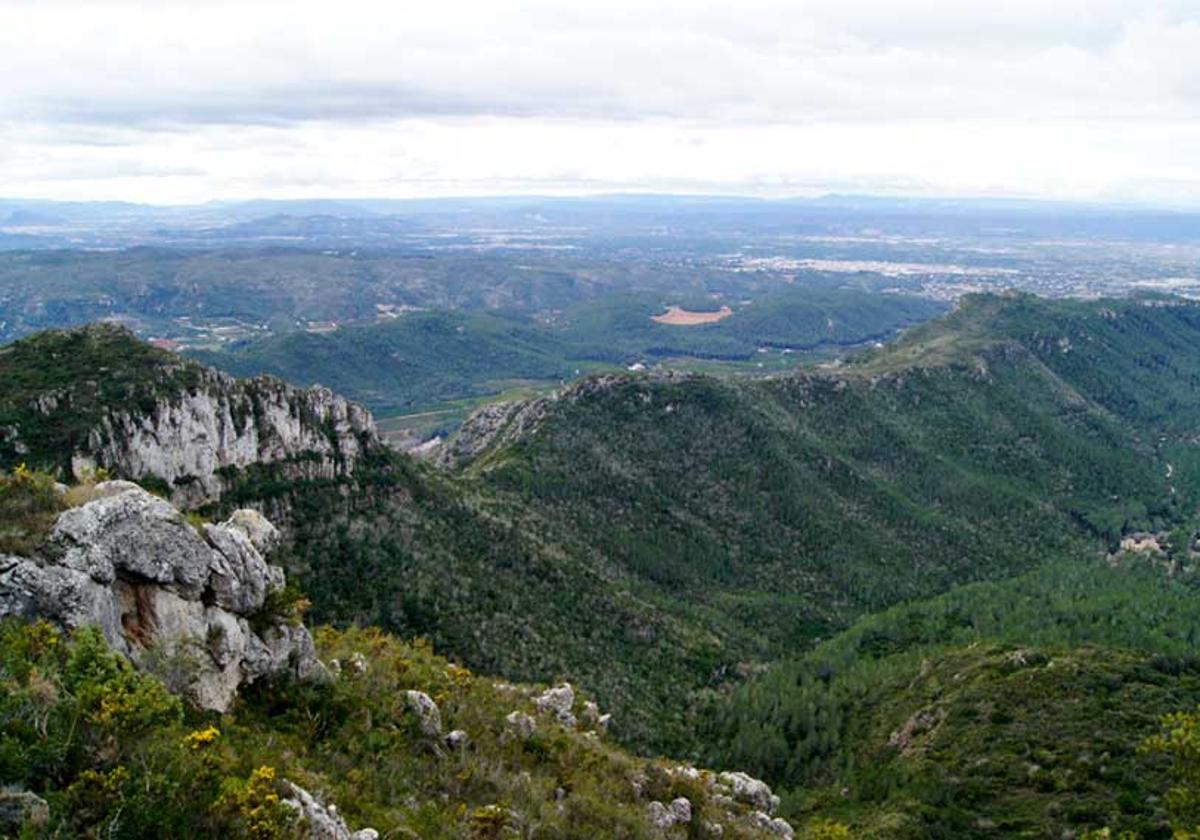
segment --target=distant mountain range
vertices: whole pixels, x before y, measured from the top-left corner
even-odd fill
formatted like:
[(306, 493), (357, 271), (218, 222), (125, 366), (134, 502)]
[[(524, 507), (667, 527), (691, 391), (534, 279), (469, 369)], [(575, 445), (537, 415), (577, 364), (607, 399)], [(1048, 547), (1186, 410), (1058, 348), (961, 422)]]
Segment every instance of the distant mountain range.
[[(420, 199), (373, 199), (369, 198), (223, 201), (186, 205), (151, 205), (109, 201), (73, 202), (0, 198), (0, 233), (34, 236), (25, 242), (0, 243), (0, 247), (125, 247), (142, 244), (193, 244), (213, 239), (235, 244), (270, 235), (282, 218), (295, 219), (313, 239), (324, 242), (378, 243), (382, 234), (396, 234), (398, 220), (406, 230), (458, 227), (586, 228), (594, 233), (614, 234), (669, 224), (675, 231), (698, 233), (719, 228), (751, 227), (760, 232), (813, 226), (833, 232), (850, 221), (858, 229), (876, 228), (961, 234), (997, 229), (1036, 229), (1050, 236), (1104, 237), (1135, 241), (1194, 240), (1198, 211), (1144, 206), (1000, 199), (925, 198), (837, 195), (814, 198), (770, 199), (748, 197), (634, 194), (569, 197), (529, 196), (492, 196)], [(349, 233), (343, 226), (352, 219), (358, 223)]]

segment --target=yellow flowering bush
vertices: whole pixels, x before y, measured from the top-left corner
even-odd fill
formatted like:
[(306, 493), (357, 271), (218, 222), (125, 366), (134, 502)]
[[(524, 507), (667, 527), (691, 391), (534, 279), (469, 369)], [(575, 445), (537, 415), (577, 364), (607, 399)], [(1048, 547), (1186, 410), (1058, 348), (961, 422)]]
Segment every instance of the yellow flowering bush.
[(280, 840), (290, 835), (296, 816), (295, 812), (284, 803), (277, 790), (277, 774), (275, 768), (263, 765), (254, 770), (247, 780), (227, 779), (222, 793), (215, 804), (216, 809), (225, 813), (240, 829), (239, 834), (257, 840)]
[(207, 728), (193, 731), (186, 735), (183, 740), (184, 746), (192, 750), (199, 750), (215, 742), (220, 736), (220, 731), (214, 725)]

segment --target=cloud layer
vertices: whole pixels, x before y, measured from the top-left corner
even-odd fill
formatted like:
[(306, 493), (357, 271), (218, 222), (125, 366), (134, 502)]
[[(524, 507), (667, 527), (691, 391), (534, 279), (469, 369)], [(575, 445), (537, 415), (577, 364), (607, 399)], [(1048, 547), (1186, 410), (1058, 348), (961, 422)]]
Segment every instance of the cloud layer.
[(177, 200), (238, 195), (389, 194), (531, 190), (646, 189), (794, 192), (845, 189), (1118, 197), (1187, 202), (1199, 197), (1200, 13), (1193, 2), (1140, 3), (1110, 0), (976, 4), (930, 0), (769, 2), (572, 2), (304, 3), (63, 2), (0, 2), (0, 193)]

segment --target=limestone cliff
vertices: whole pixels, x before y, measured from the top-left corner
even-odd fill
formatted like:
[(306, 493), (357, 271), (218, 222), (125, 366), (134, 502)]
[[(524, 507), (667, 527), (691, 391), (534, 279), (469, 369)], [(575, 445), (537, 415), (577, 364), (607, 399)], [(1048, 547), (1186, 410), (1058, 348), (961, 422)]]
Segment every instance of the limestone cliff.
[(285, 675), (301, 679), (323, 679), (326, 671), (316, 657), (311, 637), (303, 626), (272, 610), (272, 600), (285, 586), (283, 569), (268, 565), (263, 556), (279, 539), (274, 527), (254, 511), (238, 511), (222, 524), (194, 527), (174, 506), (133, 484), (117, 480), (96, 485), (94, 500), (61, 513), (43, 547), (30, 557), (0, 556), (0, 615), (47, 620), (66, 629), (97, 625), (114, 649), (164, 678), (170, 686), (201, 708), (226, 711), (240, 686), (265, 677)]
[(89, 433), (85, 449), (75, 456), (75, 463), (86, 466), (88, 459), (131, 478), (157, 477), (171, 486), (174, 500), (189, 506), (219, 496), (223, 486), (220, 470), (264, 463), (286, 463), (288, 477), (332, 477), (350, 471), (362, 455), (379, 440), (369, 411), (319, 386), (301, 390), (269, 377), (241, 381), (206, 369), (203, 385), (191, 391), (158, 399), (149, 409), (111, 409)]
[(100, 324), (74, 330), (47, 332), (0, 349), (0, 375), (14, 386), (0, 396), (0, 463), (27, 461), (33, 466), (75, 472), (98, 465), (125, 479), (163, 481), (174, 502), (189, 507), (218, 498), (226, 485), (221, 473), (256, 464), (274, 464), (289, 478), (331, 477), (349, 472), (368, 450), (382, 445), (369, 411), (320, 386), (301, 390), (268, 376), (243, 381), (145, 344), (123, 328)]

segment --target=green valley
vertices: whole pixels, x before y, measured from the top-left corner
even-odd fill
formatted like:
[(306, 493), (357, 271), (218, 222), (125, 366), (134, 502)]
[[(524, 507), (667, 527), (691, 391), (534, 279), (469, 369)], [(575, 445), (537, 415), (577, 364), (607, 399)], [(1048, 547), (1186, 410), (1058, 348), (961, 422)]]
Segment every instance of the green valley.
[(767, 292), (734, 304), (732, 316), (716, 323), (688, 327), (658, 323), (651, 319), (676, 302), (701, 310), (718, 308), (711, 295), (673, 296), (659, 292), (609, 294), (532, 318), (519, 312), (411, 311), (373, 324), (351, 325), (323, 334), (299, 331), (241, 342), (221, 351), (195, 351), (193, 357), (239, 376), (269, 373), (299, 385), (322, 383), (364, 403), (383, 416), (435, 409), (457, 400), (497, 394), (505, 381), (524, 379), (556, 386), (590, 372), (665, 361), (675, 368), (706, 360), (730, 363), (737, 371), (759, 372), (765, 359), (777, 370), (794, 367), (799, 359), (817, 352), (830, 353), (885, 338), (943, 311), (941, 303), (914, 297), (877, 295), (857, 291), (794, 288)]

